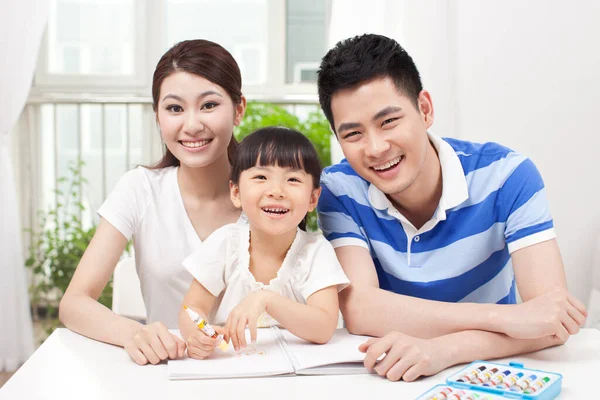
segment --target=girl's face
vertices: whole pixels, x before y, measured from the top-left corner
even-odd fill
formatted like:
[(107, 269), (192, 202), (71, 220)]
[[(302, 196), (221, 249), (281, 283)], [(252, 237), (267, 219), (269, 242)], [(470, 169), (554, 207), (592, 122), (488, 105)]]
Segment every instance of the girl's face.
[(244, 211), (253, 229), (257, 229), (266, 234), (277, 236), (294, 231), (309, 211), (315, 210), (321, 189), (313, 189), (313, 177), (302, 170), (275, 166), (257, 166), (241, 172), (238, 186), (230, 182), (231, 196), (233, 204)]
[(190, 167), (203, 167), (211, 164), (221, 156), (226, 156), (226, 151), (232, 136), (234, 126), (240, 123), (244, 113), (246, 102), (244, 97), (239, 105), (234, 105), (226, 90), (201, 76), (185, 72), (176, 72), (164, 79), (161, 87), (157, 112), (157, 119), (163, 140), (170, 152), (179, 160), (181, 164)]

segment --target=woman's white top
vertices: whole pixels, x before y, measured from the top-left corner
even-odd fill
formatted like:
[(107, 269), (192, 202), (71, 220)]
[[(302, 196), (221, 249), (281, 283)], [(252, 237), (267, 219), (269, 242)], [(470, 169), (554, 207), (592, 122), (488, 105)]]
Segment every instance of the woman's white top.
[(129, 240), (133, 238), (136, 268), (147, 313), (147, 323), (161, 321), (170, 329), (178, 329), (178, 314), (185, 295), (191, 284), (193, 278), (183, 266), (181, 262), (202, 244), (186, 212), (177, 179), (177, 166), (151, 170), (141, 166), (124, 174), (97, 213), (111, 224)]
[[(209, 318), (211, 324), (221, 325), (225, 323), (231, 310), (252, 292), (262, 289), (270, 290), (304, 305), (313, 293), (330, 286), (337, 286), (338, 292), (348, 286), (349, 281), (342, 268), (330, 243), (320, 233), (307, 233), (299, 228), (293, 242), (275, 278), (270, 281), (268, 285), (256, 281), (249, 269), (250, 257), (249, 251), (250, 241), (249, 224), (241, 222), (225, 225), (217, 230), (191, 255), (182, 264), (217, 299)], [(259, 327), (276, 325), (277, 321), (265, 314), (258, 321)]]

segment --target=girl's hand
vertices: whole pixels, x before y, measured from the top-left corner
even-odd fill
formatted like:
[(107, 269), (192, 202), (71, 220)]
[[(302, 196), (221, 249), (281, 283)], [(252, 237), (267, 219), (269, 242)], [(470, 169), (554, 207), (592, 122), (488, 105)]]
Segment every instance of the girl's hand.
[(131, 337), (124, 347), (128, 354), (137, 364), (144, 365), (148, 363), (157, 364), (161, 361), (167, 359), (175, 359), (180, 358), (184, 355), (186, 347), (185, 342), (178, 337), (170, 333), (165, 325), (161, 322), (155, 322), (149, 325), (145, 325), (132, 337)]
[(267, 298), (271, 292), (267, 290), (259, 290), (251, 293), (231, 311), (227, 320), (224, 326), (225, 336), (225, 340), (231, 340), (235, 350), (246, 347), (247, 344), (245, 334), (246, 325), (249, 326), (252, 344), (256, 341), (257, 333), (257, 321), (261, 314), (266, 311), (267, 305)]
[[(212, 354), (216, 346), (220, 343), (221, 339), (219, 338), (211, 338), (198, 329), (193, 331), (191, 335), (186, 339), (188, 347), (187, 350), (188, 354), (191, 358), (203, 360)], [(213, 327), (217, 334), (223, 335), (224, 331), (222, 327), (214, 326)]]
[[(392, 381), (397, 381), (401, 378), (405, 381), (413, 381), (420, 376), (431, 376), (452, 365), (449, 361), (449, 355), (443, 344), (435, 339), (421, 339), (398, 332), (392, 332), (381, 338), (372, 338), (359, 346), (359, 350), (366, 353), (364, 361), (365, 367), (370, 371), (374, 371), (378, 374)], [(377, 361), (384, 353), (385, 355), (381, 360)]]

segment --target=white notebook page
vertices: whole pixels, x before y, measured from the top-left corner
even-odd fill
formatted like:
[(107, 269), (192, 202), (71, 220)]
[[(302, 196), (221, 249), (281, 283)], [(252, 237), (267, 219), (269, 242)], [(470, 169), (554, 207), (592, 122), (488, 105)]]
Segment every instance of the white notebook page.
[(293, 367), (278, 343), (274, 332), (268, 328), (258, 330), (255, 351), (247, 350), (236, 353), (231, 345), (228, 352), (222, 352), (217, 348), (208, 360), (197, 360), (186, 357), (180, 360), (169, 360), (168, 366), (169, 379), (193, 379), (247, 377), (254, 377), (289, 374), (294, 372)]

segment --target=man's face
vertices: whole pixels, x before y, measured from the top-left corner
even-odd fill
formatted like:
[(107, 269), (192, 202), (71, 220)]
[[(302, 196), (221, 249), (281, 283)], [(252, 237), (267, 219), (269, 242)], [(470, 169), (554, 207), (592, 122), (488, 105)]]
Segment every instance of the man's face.
[(427, 130), (433, 122), (433, 110), (429, 94), (423, 90), (419, 96), (419, 110), (409, 98), (399, 92), (392, 80), (383, 78), (373, 80), (352, 88), (341, 90), (333, 95), (331, 102), (332, 113), (336, 133), (343, 152), (349, 163), (358, 174), (375, 185), (380, 190), (389, 195), (399, 194), (407, 189), (417, 180), (425, 162), (428, 145)]

